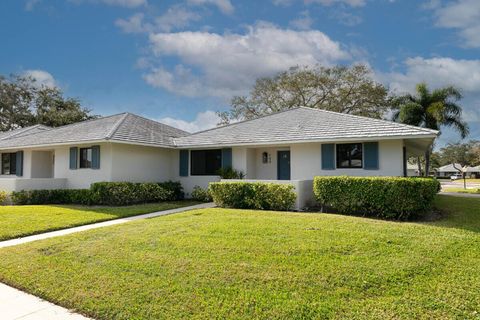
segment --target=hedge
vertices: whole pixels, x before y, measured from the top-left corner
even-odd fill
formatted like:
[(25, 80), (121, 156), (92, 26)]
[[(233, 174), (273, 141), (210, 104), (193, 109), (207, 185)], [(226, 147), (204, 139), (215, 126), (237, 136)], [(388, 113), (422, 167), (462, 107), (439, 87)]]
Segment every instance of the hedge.
[(12, 202), (17, 205), (59, 204), (103, 205), (120, 206), (141, 203), (179, 200), (183, 199), (183, 188), (179, 182), (168, 181), (161, 183), (142, 183), (120, 182), (103, 182), (93, 183), (89, 189), (64, 189), (42, 190), (35, 190), (12, 192), (11, 197)]
[(436, 179), (426, 178), (375, 177), (357, 177), (337, 176), (335, 177), (314, 177), (314, 191), (317, 200), (321, 205), (330, 207), (343, 214), (372, 216), (381, 218), (403, 220), (426, 213), (430, 208), (435, 196), (440, 190), (440, 183)]
[(222, 207), (246, 209), (277, 210), (283, 211), (292, 209), (295, 203), (296, 197), (293, 186), (288, 184), (280, 184), (256, 182), (215, 182), (209, 184), (209, 191), (216, 205)]
[(211, 202), (212, 200), (212, 198), (208, 189), (204, 189), (199, 186), (195, 186), (192, 191), (191, 194), (191, 199), (194, 200), (202, 202)]

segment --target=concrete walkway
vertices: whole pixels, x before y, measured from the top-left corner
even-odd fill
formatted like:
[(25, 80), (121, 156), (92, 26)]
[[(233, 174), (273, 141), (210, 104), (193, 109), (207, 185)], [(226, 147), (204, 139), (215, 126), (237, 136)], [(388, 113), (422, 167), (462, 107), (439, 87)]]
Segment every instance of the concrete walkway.
[(65, 229), (29, 236), (3, 241), (0, 242), (0, 248), (12, 246), (39, 240), (65, 235), (88, 230), (125, 223), (131, 221), (139, 220), (144, 219), (161, 216), (197, 209), (210, 208), (215, 206), (214, 203), (206, 203), (202, 204), (179, 208), (156, 212), (140, 215), (117, 219), (86, 225)]
[[(79, 314), (73, 313), (66, 309), (19, 290), (0, 283), (0, 320), (86, 320), (90, 319)], [(167, 215), (197, 209), (210, 208), (216, 206), (212, 203), (206, 203), (197, 205), (168, 210), (156, 212), (124, 218), (97, 223), (35, 235), (0, 242), (0, 248), (7, 247), (29, 242), (55, 237), (98, 228), (120, 224), (132, 221)]]

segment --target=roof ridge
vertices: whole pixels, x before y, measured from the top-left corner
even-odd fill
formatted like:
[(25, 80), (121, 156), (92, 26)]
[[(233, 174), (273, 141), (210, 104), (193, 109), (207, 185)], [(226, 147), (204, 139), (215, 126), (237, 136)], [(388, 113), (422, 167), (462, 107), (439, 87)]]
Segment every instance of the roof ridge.
[(195, 132), (190, 134), (191, 135), (197, 134), (210, 131), (235, 125), (251, 121), (256, 120), (286, 112), (301, 108), (302, 107), (295, 107), (291, 108), (278, 111), (273, 113), (267, 114), (254, 118), (250, 119), (246, 119), (241, 121), (230, 123), (220, 126)]
[(126, 112), (125, 112), (122, 117), (122, 118), (118, 120), (118, 122), (114, 125), (110, 131), (106, 136), (107, 141), (108, 140), (111, 139), (111, 138), (115, 133), (121, 125), (125, 120), (130, 113)]
[(329, 110), (313, 108), (302, 106), (301, 106), (297, 108), (299, 108), (311, 110), (316, 110), (316, 111), (329, 113), (338, 114), (343, 116), (360, 118), (364, 119), (373, 120), (380, 122), (385, 122), (391, 124), (395, 124), (406, 127), (413, 128), (433, 133), (438, 133), (439, 131), (440, 130), (435, 130), (433, 129), (410, 125), (402, 123), (389, 120), (374, 118), (365, 116), (349, 114), (345, 113), (337, 112)]

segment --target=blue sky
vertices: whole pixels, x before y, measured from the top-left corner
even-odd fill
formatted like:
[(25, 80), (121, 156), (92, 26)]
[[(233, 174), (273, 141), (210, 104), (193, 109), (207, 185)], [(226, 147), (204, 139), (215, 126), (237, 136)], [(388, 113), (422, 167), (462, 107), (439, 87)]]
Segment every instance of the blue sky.
[[(227, 109), (231, 96), (247, 93), (257, 77), (272, 75), (291, 66), (321, 64), (325, 65), (366, 63), (373, 69), (375, 78), (398, 92), (412, 91), (416, 82), (425, 81), (434, 87), (452, 84), (463, 89), (465, 116), (471, 127), (471, 138), (480, 139), (480, 0), (443, 1), (439, 0), (412, 1), (390, 0), (189, 0), (179, 1), (123, 0), (4, 0), (0, 3), (0, 36), (3, 41), (0, 53), (0, 74), (28, 73), (47, 85), (58, 85), (69, 96), (78, 97), (85, 105), (101, 115), (130, 111), (192, 131), (213, 127), (217, 121), (214, 111)], [(459, 140), (458, 136), (446, 129), (440, 143)]]

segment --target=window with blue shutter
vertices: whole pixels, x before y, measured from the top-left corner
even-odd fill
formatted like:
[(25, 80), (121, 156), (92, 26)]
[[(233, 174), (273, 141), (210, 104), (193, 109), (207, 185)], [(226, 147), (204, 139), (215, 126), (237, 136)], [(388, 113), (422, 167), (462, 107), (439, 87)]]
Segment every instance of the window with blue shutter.
[(321, 147), (321, 160), (322, 170), (334, 170), (335, 168), (335, 155), (334, 151), (335, 147), (334, 144), (322, 144)]
[(69, 164), (70, 164), (69, 168), (72, 170), (78, 169), (77, 168), (78, 152), (78, 148), (76, 147), (71, 147), (70, 150), (70, 155)]
[(232, 168), (232, 149), (230, 148), (226, 148), (222, 149), (222, 168), (226, 169), (227, 168)]
[(100, 169), (100, 146), (96, 145), (97, 146), (92, 146), (92, 161), (91, 168), (94, 169)]
[(189, 156), (189, 150), (180, 150), (179, 163), (179, 175), (183, 177), (184, 177), (188, 176)]
[(22, 151), (17, 151), (16, 154), (16, 176), (20, 176), (19, 177), (23, 176), (23, 164), (24, 152)]
[(379, 168), (379, 155), (378, 142), (368, 142), (364, 143), (364, 169), (369, 170), (378, 170)]

